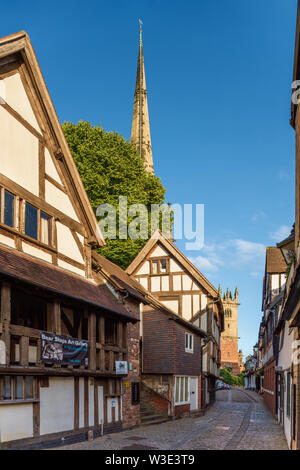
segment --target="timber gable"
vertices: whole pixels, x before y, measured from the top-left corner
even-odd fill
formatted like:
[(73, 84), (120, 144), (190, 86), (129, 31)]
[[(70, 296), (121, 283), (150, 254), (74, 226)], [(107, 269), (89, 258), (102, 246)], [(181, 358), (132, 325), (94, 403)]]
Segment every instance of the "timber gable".
[[(38, 258), (84, 277), (92, 278), (91, 248), (105, 244), (95, 216), (89, 202), (51, 101), (30, 41), (26, 33), (21, 32), (0, 40), (0, 81), (2, 93), (0, 108), (0, 134), (2, 149), (0, 164), (0, 189), (1, 193), (0, 230), (0, 243)], [(35, 229), (31, 232), (26, 225), (29, 217), (34, 218)], [(6, 214), (8, 205), (12, 213), (9, 219)]]

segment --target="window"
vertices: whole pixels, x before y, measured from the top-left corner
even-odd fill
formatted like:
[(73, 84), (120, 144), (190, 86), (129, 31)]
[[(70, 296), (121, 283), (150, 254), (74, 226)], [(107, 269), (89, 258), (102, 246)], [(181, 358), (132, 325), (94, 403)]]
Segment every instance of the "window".
[(169, 269), (168, 268), (168, 260), (166, 259), (161, 259), (159, 260), (151, 260), (151, 274), (154, 275), (160, 274), (164, 274), (168, 273)]
[(224, 311), (225, 317), (232, 317), (232, 313), (231, 309), (225, 309), (225, 313)]
[(25, 212), (25, 234), (30, 237), (36, 239), (38, 238), (38, 209), (28, 203), (26, 203)]
[(133, 382), (131, 383), (132, 399), (132, 405), (139, 404), (140, 402), (140, 383), (138, 382)]
[(34, 391), (34, 378), (31, 376), (0, 376), (0, 401), (11, 400), (31, 400), (35, 398)]
[(158, 261), (152, 261), (152, 274), (158, 274)]
[(175, 377), (175, 405), (177, 405), (189, 403), (189, 378), (187, 377)]
[(188, 352), (193, 353), (193, 335), (189, 333), (185, 333), (185, 351)]
[(15, 201), (16, 197), (11, 193), (3, 188), (0, 188), (0, 208), (1, 222), (10, 227), (14, 228), (15, 224)]
[(51, 243), (51, 217), (42, 211), (28, 203), (26, 203), (25, 212), (25, 234), (30, 237), (34, 239), (38, 240), (45, 244), (50, 245)]

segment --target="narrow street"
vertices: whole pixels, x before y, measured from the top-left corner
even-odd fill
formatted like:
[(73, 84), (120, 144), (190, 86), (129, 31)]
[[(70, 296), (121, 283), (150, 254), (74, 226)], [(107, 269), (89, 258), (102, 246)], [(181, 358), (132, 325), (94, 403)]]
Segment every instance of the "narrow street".
[(184, 418), (152, 426), (143, 426), (137, 429), (109, 435), (90, 441), (58, 448), (68, 450), (187, 450), (289, 450), (281, 427), (273, 418), (264, 405), (261, 398), (255, 393), (236, 389), (234, 390), (217, 392), (217, 400), (213, 407), (208, 410), (204, 417)]

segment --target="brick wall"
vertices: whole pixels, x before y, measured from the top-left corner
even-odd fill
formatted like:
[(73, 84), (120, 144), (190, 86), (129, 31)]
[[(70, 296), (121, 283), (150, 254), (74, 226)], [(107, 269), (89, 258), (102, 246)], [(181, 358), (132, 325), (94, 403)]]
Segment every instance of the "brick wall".
[(190, 410), (190, 404), (184, 404), (186, 405), (181, 405), (175, 406), (175, 416), (180, 416), (184, 415), (189, 414)]
[[(128, 372), (128, 376), (122, 382), (140, 382), (140, 325), (138, 321), (136, 324), (128, 323), (128, 335), (127, 339), (128, 343), (128, 364), (132, 363), (132, 370)], [(122, 406), (123, 428), (128, 428), (136, 426), (140, 424), (140, 405), (138, 404), (132, 405), (132, 391), (131, 386), (128, 388), (123, 388), (124, 393), (122, 397)], [(130, 299), (126, 301), (126, 305), (135, 316), (139, 319), (139, 303)]]
[(141, 401), (149, 404), (155, 409), (166, 414), (168, 414), (169, 405), (168, 398), (168, 392), (164, 394), (162, 393), (160, 394), (156, 392), (143, 384), (141, 386)]
[(176, 360), (175, 373), (177, 375), (183, 375), (198, 376), (202, 373), (201, 354), (201, 338), (193, 332), (194, 344), (193, 353), (185, 352), (185, 332), (192, 333), (190, 331), (180, 324), (176, 323), (175, 325), (176, 333), (176, 352), (175, 356)]
[(175, 357), (176, 333), (175, 322), (169, 319), (167, 315), (157, 310), (145, 310), (143, 314), (143, 373), (148, 374), (152, 373), (157, 374), (171, 374), (175, 373)]
[(227, 364), (230, 364), (229, 367), (233, 368), (232, 373), (235, 374), (239, 374), (240, 372), (240, 357), (238, 351), (238, 340), (231, 339), (229, 338), (225, 338), (221, 337), (221, 367), (227, 367)]

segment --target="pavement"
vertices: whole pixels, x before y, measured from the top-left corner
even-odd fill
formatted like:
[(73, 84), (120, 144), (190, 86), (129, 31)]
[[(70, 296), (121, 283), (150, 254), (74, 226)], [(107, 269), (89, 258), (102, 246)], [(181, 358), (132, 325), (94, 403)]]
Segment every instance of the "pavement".
[(261, 397), (254, 392), (245, 391), (240, 389), (232, 389), (216, 392), (216, 403), (201, 417), (188, 417), (149, 426), (141, 426), (132, 430), (106, 435), (94, 440), (57, 448), (57, 450), (288, 450), (287, 443), (281, 426), (274, 419), (269, 411), (265, 406)]

